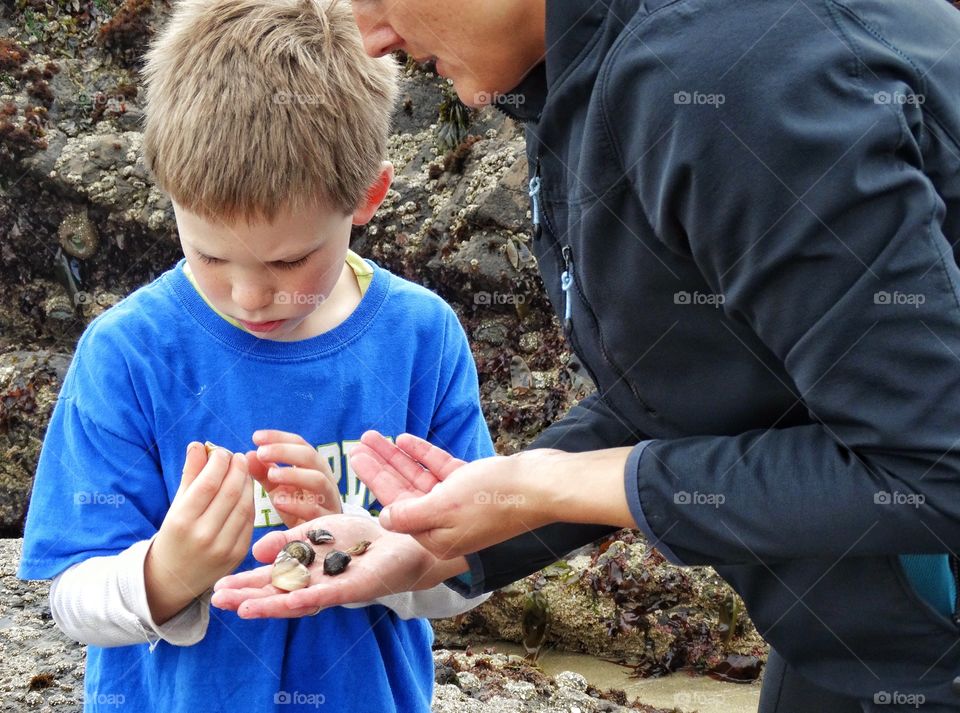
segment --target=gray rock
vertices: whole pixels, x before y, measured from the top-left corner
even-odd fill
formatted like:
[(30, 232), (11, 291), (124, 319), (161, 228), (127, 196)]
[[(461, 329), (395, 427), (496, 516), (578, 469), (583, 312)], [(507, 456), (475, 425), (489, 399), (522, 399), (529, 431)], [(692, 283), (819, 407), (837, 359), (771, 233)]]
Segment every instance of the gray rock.
[(15, 534), (20, 532), (25, 515), (32, 481), (42, 442), (42, 436), (70, 361), (69, 355), (45, 351), (0, 353), (0, 453), (6, 454), (0, 461), (0, 532)]

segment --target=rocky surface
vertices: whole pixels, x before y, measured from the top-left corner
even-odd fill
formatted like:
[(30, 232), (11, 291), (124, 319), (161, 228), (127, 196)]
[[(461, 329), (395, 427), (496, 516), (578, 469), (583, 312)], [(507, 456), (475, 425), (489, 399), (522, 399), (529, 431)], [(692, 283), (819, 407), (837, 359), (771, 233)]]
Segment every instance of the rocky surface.
[(670, 565), (635, 532), (625, 532), (495, 593), (485, 604), (455, 619), (434, 622), (438, 645), (457, 647), (488, 641), (532, 642), (530, 617), (535, 614), (546, 621), (546, 634), (541, 637), (543, 648), (585, 653), (625, 663), (639, 676), (657, 676), (683, 669), (730, 680), (752, 681), (758, 677), (767, 647), (745, 615), (741, 599), (709, 568), (678, 568)]

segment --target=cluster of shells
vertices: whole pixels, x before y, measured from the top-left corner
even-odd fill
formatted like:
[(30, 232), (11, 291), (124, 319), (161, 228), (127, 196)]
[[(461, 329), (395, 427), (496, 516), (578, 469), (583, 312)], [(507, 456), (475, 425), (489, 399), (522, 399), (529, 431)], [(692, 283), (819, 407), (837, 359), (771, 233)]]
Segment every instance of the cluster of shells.
[[(310, 544), (322, 545), (335, 542), (334, 536), (326, 530), (318, 529), (308, 531), (307, 536), (310, 542), (299, 540), (291, 541), (279, 552), (274, 562), (271, 577), (272, 586), (285, 591), (292, 591), (309, 586), (311, 575), (309, 568), (316, 558), (316, 552)], [(323, 562), (323, 574), (332, 576), (340, 574), (345, 571), (353, 557), (361, 555), (366, 552), (371, 543), (365, 540), (344, 551), (333, 549), (325, 555)]]

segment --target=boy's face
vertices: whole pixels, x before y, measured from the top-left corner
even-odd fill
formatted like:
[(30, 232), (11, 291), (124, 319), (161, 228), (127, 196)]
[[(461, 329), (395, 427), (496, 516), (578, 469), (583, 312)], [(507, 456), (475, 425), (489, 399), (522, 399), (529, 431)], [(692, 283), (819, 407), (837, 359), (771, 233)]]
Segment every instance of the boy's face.
[(452, 80), (461, 101), (470, 106), (479, 106), (491, 103), (494, 94), (507, 92), (516, 87), (527, 73), (542, 60), (545, 50), (545, 0), (352, 0), (352, 8), (368, 54), (378, 57), (400, 49), (420, 62), (436, 57), (438, 73)]
[(324, 207), (314, 207), (295, 212), (289, 211), (279, 214), (273, 223), (260, 222), (249, 225), (243, 220), (227, 225), (210, 222), (174, 203), (175, 213), (183, 252), (201, 290), (218, 311), (240, 322), (249, 331), (257, 336), (274, 340), (294, 340), (313, 335), (304, 334), (305, 321), (317, 311), (332, 292), (342, 274), (354, 216)]

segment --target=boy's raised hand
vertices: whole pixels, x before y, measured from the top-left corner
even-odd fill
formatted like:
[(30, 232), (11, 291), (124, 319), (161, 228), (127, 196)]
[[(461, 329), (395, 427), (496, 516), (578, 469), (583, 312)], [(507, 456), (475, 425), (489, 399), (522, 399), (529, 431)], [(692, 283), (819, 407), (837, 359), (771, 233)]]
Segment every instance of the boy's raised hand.
[(250, 475), (263, 486), (277, 512), (286, 526), (290, 528), (326, 515), (337, 514), (342, 511), (340, 494), (328, 463), (315, 448), (299, 435), (277, 430), (259, 430), (253, 433), (253, 441), (258, 447), (257, 451), (249, 451), (246, 455)]
[(188, 445), (182, 479), (176, 495), (146, 556), (144, 570), (147, 598), (154, 619), (159, 625), (173, 617), (194, 599), (212, 586), (220, 577), (233, 571), (246, 557), (253, 528), (253, 511), (252, 482), (248, 473), (247, 460), (243, 455), (233, 454), (222, 448), (215, 448), (208, 458), (204, 444), (194, 442)]
[[(336, 537), (333, 544), (314, 547), (318, 556), (310, 567), (311, 583), (308, 588), (291, 592), (283, 592), (270, 584), (272, 564), (253, 570), (225, 577), (216, 583), (212, 603), (217, 607), (236, 611), (243, 618), (292, 618), (315, 614), (319, 609), (340, 605), (369, 602), (380, 597), (401, 592), (430, 588), (467, 569), (465, 561), (439, 561), (411, 537), (389, 532), (380, 527), (375, 519), (348, 515), (335, 515), (320, 518), (291, 530), (270, 532), (254, 545), (253, 554), (261, 562), (272, 563), (281, 549), (290, 541), (307, 540), (306, 531), (316, 528), (326, 529)], [(362, 540), (369, 540), (372, 544), (364, 554), (354, 557), (345, 571), (337, 576), (323, 575), (323, 557), (332, 549), (345, 550)]]

